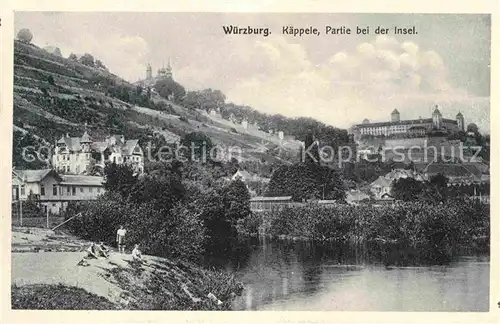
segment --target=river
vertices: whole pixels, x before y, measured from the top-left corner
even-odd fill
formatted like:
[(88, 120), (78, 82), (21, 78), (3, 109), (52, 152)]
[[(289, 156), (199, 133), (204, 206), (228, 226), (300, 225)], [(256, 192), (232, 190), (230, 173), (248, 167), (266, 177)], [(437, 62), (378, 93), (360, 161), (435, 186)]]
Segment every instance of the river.
[(244, 243), (229, 257), (212, 262), (234, 273), (245, 286), (244, 293), (233, 302), (233, 310), (280, 310), (323, 311), (489, 311), (489, 256), (465, 256), (455, 258), (444, 265), (430, 266), (388, 267), (370, 258), (365, 250), (346, 250), (309, 243), (284, 241), (260, 241), (256, 239)]

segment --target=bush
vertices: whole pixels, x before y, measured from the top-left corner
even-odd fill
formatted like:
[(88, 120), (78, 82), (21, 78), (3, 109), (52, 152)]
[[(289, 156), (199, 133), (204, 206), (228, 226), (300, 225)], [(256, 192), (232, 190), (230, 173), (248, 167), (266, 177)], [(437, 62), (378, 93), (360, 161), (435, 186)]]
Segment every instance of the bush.
[(304, 207), (286, 208), (272, 212), (262, 213), (262, 225), (267, 233), (273, 236), (278, 236), (282, 235), (307, 239), (353, 243), (381, 244), (385, 246), (397, 246), (399, 250), (413, 253), (423, 262), (437, 263), (448, 259), (460, 250), (478, 248), (483, 250), (489, 250), (489, 206), (470, 200), (451, 200), (438, 204), (418, 202), (399, 203), (391, 206), (383, 206), (376, 208), (368, 206), (352, 206), (346, 205), (324, 206), (311, 204)]
[(158, 210), (150, 203), (137, 204), (129, 202), (117, 193), (106, 193), (95, 201), (78, 204), (68, 208), (70, 215), (82, 211), (82, 216), (68, 223), (71, 231), (82, 238), (97, 242), (102, 241), (112, 245), (116, 245), (116, 232), (121, 224), (127, 229), (126, 243), (130, 249), (134, 244), (140, 244), (143, 251), (147, 254), (165, 257), (181, 257), (189, 259), (196, 259), (203, 249), (204, 238), (204, 229), (201, 220), (194, 214), (190, 214), (180, 205), (175, 206), (172, 211)]

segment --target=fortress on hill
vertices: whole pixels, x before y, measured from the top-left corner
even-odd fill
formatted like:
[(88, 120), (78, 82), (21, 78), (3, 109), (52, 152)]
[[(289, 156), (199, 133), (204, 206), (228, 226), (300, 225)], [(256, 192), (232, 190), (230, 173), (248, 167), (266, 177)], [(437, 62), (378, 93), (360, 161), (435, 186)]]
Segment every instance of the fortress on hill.
[(439, 131), (449, 133), (454, 133), (465, 130), (465, 124), (464, 117), (460, 111), (456, 116), (455, 119), (448, 119), (443, 117), (437, 105), (436, 105), (431, 117), (432, 118), (424, 118), (405, 120), (401, 120), (399, 111), (395, 109), (391, 112), (391, 121), (370, 123), (369, 119), (364, 119), (362, 123), (353, 126), (351, 132), (355, 134), (364, 135), (382, 136), (399, 135), (404, 137), (405, 135), (412, 136), (424, 136), (428, 133), (434, 131)]

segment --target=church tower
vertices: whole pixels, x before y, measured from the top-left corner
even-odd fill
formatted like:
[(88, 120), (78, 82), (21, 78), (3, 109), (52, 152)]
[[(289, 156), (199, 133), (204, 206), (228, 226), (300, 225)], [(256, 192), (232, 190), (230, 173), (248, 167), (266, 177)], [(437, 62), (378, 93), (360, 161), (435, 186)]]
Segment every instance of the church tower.
[(170, 63), (170, 59), (169, 57), (168, 64), (168, 65), (166, 69), (166, 77), (172, 79), (173, 79), (172, 70), (172, 68)]
[(152, 80), (152, 68), (150, 63), (148, 63), (146, 71), (146, 80)]
[(456, 116), (456, 119), (459, 132), (460, 131), (465, 131), (465, 126), (464, 117), (460, 111)]
[(439, 129), (441, 128), (441, 121), (442, 115), (439, 110), (438, 107), (438, 105), (435, 105), (435, 109), (432, 115), (433, 125), (434, 128)]

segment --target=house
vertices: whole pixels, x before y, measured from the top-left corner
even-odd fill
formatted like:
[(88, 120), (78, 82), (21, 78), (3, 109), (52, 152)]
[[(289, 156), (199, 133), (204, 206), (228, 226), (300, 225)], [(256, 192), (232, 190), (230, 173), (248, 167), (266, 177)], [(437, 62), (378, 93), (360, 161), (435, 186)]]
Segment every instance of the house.
[(213, 109), (211, 109), (209, 113), (210, 116), (214, 118), (221, 119), (222, 119), (222, 116), (220, 110), (217, 108)]
[(41, 204), (43, 209), (52, 213), (57, 214), (65, 210), (70, 201), (81, 201), (97, 199), (100, 194), (104, 193), (104, 178), (99, 176), (71, 175), (60, 174), (52, 169), (43, 169), (39, 170), (12, 170), (12, 197), (13, 201), (25, 201), (29, 199), (33, 199)]
[(81, 137), (70, 137), (68, 133), (57, 141), (52, 160), (53, 165), (56, 171), (65, 174), (86, 174), (91, 165), (95, 165), (103, 170), (106, 162), (113, 162), (117, 164), (127, 163), (131, 165), (137, 173), (142, 173), (144, 169), (144, 154), (136, 139), (125, 140), (124, 135), (113, 135), (106, 137), (104, 141), (93, 141), (86, 130)]
[(489, 168), (485, 165), (481, 163), (466, 163), (462, 164), (456, 163), (453, 164), (449, 163), (441, 163), (433, 161), (427, 164), (416, 164), (415, 167), (422, 173), (425, 180), (430, 180), (434, 175), (441, 174), (447, 177), (449, 185), (460, 185), (488, 183), (490, 181)]
[(240, 180), (243, 182), (253, 181), (256, 180), (256, 177), (251, 175), (250, 173), (244, 170), (238, 170), (231, 178), (232, 181), (239, 179)]
[(370, 191), (376, 200), (387, 200), (393, 199), (391, 195), (392, 184), (394, 180), (398, 180), (402, 178), (413, 178), (418, 181), (424, 181), (424, 176), (418, 172), (411, 170), (395, 169), (390, 172), (385, 175), (386, 176), (381, 176), (369, 185)]
[(390, 196), (392, 187), (392, 180), (387, 178), (383, 176), (380, 176), (379, 178), (370, 184), (370, 190), (373, 194), (375, 199), (382, 199), (382, 197), (386, 197), (386, 198)]
[(347, 203), (352, 204), (357, 204), (363, 201), (370, 200), (370, 196), (367, 194), (359, 190), (351, 190), (347, 192), (346, 193), (346, 199)]

